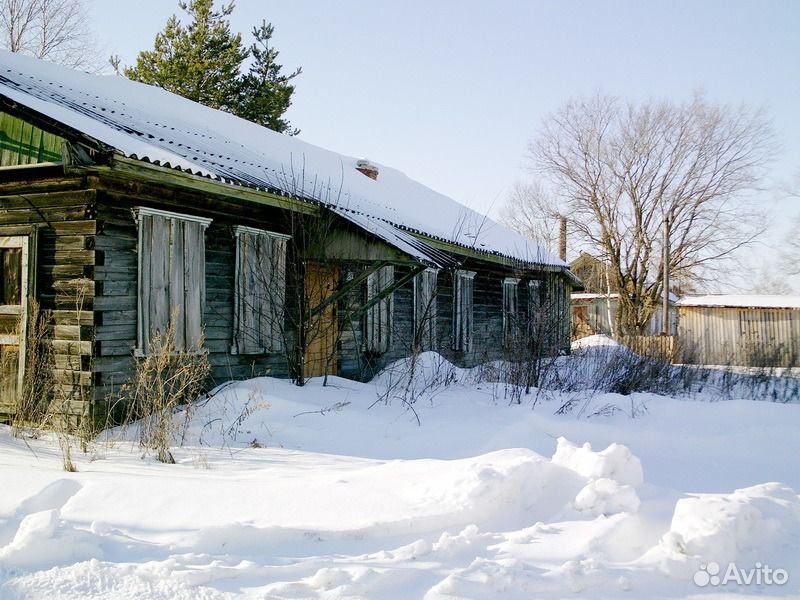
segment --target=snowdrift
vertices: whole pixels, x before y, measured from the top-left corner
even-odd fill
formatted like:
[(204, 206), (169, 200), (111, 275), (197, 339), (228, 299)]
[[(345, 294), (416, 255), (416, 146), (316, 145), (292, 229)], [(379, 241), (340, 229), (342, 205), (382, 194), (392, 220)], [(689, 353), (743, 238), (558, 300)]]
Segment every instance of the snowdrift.
[[(634, 394), (633, 400), (648, 407), (634, 418), (622, 411), (587, 418), (508, 403), (499, 383), (487, 382), (480, 370), (459, 369), (434, 354), (422, 354), (411, 373), (396, 365), (367, 385), (330, 377), (328, 387), (314, 379), (301, 389), (287, 381), (265, 378), (225, 385), (175, 417), (177, 465), (161, 465), (139, 448), (136, 425), (102, 433), (86, 455), (75, 452), (78, 473), (62, 473), (55, 438), (19, 439), (0, 426), (0, 471), (12, 484), (0, 496), (0, 598), (288, 598), (350, 598), (499, 599), (588, 597), (682, 598), (702, 593), (693, 576), (708, 563), (764, 564), (793, 571), (800, 562), (800, 479), (795, 458), (800, 452), (798, 405), (747, 401), (687, 402), (661, 396)], [(625, 404), (632, 399), (614, 394), (592, 394), (592, 402)], [(787, 593), (787, 587), (741, 589), (751, 597)], [(416, 417), (403, 401), (413, 389)]]

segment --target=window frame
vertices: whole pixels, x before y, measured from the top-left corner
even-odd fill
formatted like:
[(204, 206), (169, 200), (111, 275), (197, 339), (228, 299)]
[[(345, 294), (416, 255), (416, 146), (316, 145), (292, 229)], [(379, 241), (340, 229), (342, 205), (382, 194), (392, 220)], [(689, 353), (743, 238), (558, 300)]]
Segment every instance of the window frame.
[(454, 271), (453, 280), (453, 337), (452, 346), (453, 350), (467, 353), (472, 351), (474, 327), (474, 279), (477, 272), (459, 269)]
[[(170, 222), (170, 237), (172, 222), (199, 224), (201, 248), (194, 251), (202, 258), (202, 273), (199, 273), (199, 322), (200, 336), (195, 342), (194, 347), (184, 338), (183, 350), (201, 352), (202, 348), (199, 344), (202, 338), (206, 296), (205, 232), (214, 219), (140, 206), (133, 209), (137, 226), (137, 338), (133, 356), (142, 357), (149, 355), (152, 332), (145, 332), (145, 325), (143, 317), (145, 310), (143, 287), (145, 276), (145, 251), (147, 250), (149, 259), (152, 254), (152, 245), (148, 250), (144, 246), (144, 228), (146, 218), (164, 219)], [(173, 283), (170, 277), (173, 270), (172, 239), (170, 239), (170, 251), (164, 258), (167, 276), (167, 284), (171, 288)], [(186, 322), (186, 309), (181, 316), (185, 338)], [(166, 326), (169, 326), (173, 307), (169, 307)], [(186, 271), (184, 268), (184, 291), (192, 286), (186, 283)], [(183, 260), (186, 261), (187, 247), (184, 243)], [(147, 300), (147, 309), (151, 310), (150, 298)], [(148, 323), (152, 321), (152, 315), (148, 315)], [(153, 263), (148, 263), (149, 270)], [(147, 272), (149, 277), (153, 272)], [(150, 245), (154, 244), (151, 238)]]
[[(364, 316), (364, 339), (363, 344), (365, 353), (384, 354), (391, 350), (393, 339), (392, 333), (394, 314), (394, 290), (386, 296), (367, 309)], [(395, 281), (395, 265), (386, 265), (368, 274), (366, 281), (366, 303), (393, 286)]]
[(513, 277), (505, 277), (502, 281), (502, 306), (503, 328), (503, 344), (508, 345), (517, 329), (517, 317), (519, 304), (518, 291), (518, 285), (521, 278)]
[[(429, 267), (414, 277), (413, 302), (413, 330), (415, 342), (419, 341), (420, 350), (434, 350), (438, 343), (437, 327), (438, 307), (438, 268)], [(424, 300), (428, 305), (427, 315), (424, 313), (422, 304)], [(419, 332), (424, 327), (425, 331)], [(426, 286), (429, 290), (423, 290)]]
[[(233, 228), (235, 250), (234, 255), (234, 296), (232, 341), (230, 351), (231, 355), (255, 355), (281, 352), (286, 348), (282, 336), (276, 338), (273, 333), (269, 335), (269, 346), (257, 344), (253, 347), (249, 347), (244, 341), (244, 333), (241, 329), (245, 320), (244, 309), (242, 298), (247, 294), (242, 269), (242, 244), (244, 239), (243, 234), (247, 236), (264, 236), (272, 242), (278, 241), (287, 243), (282, 248), (281, 264), (278, 270), (278, 280), (274, 279), (272, 271), (270, 275), (270, 283), (277, 282), (283, 289), (277, 293), (281, 301), (279, 307), (271, 306), (272, 318), (283, 321), (285, 308), (287, 246), (292, 235), (236, 224)], [(263, 323), (259, 317), (258, 322), (259, 328), (254, 334), (255, 338), (260, 341), (264, 341), (265, 332), (260, 330)], [(275, 290), (266, 290), (271, 300), (277, 296)], [(273, 253), (272, 267), (275, 266)]]

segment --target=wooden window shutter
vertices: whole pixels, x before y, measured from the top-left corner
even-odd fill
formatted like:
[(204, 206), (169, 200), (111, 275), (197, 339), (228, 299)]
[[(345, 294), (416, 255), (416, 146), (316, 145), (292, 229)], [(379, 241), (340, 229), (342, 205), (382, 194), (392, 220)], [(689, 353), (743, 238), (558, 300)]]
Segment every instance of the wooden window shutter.
[(436, 289), (438, 273), (438, 269), (429, 268), (416, 276), (414, 282), (414, 314), (415, 340), (423, 351), (435, 349), (437, 340), (436, 332), (437, 312), (437, 298)]
[(502, 312), (503, 318), (503, 337), (504, 343), (508, 343), (514, 335), (516, 331), (518, 298), (517, 297), (517, 286), (520, 279), (508, 277), (503, 280), (502, 284), (503, 300)]
[(281, 351), (283, 347), (283, 324), (285, 300), (285, 277), (286, 243), (289, 236), (237, 225), (234, 229), (236, 244), (236, 278), (234, 312), (234, 342), (231, 353), (251, 354)]
[[(365, 318), (365, 349), (371, 352), (386, 353), (391, 347), (391, 337), (393, 305), (393, 292), (380, 300), (367, 310)], [(375, 271), (367, 277), (367, 302), (380, 295), (394, 283), (394, 267), (389, 265)]]
[(468, 352), (472, 350), (473, 326), (473, 282), (476, 272), (457, 270), (454, 275), (453, 345), (453, 349)]
[(149, 353), (154, 333), (165, 333), (174, 314), (175, 348), (199, 350), (202, 341), (203, 315), (205, 307), (205, 230), (211, 220), (145, 208), (138, 208), (139, 237), (138, 256), (139, 265), (137, 355)]

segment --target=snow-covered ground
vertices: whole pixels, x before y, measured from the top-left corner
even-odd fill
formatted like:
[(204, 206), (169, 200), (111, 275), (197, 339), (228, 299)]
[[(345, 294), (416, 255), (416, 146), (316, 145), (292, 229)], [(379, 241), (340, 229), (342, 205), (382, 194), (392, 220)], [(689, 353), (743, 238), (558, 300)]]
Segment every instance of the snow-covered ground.
[[(76, 473), (64, 473), (56, 440), (12, 437), (10, 428), (0, 428), (0, 598), (103, 599), (344, 598), (396, 599), (665, 598), (800, 596), (800, 405), (761, 401), (757, 398), (710, 402), (702, 394), (686, 400), (648, 394), (584, 394), (571, 414), (553, 414), (566, 399), (555, 392), (522, 399), (522, 404), (509, 404), (505, 385), (475, 382), (476, 372), (445, 367), (448, 384), (420, 390), (412, 397), (418, 418), (398, 399), (396, 372), (365, 385), (333, 377), (326, 388), (316, 379), (303, 388), (270, 377), (230, 385), (194, 407), (182, 447), (172, 448), (177, 465), (160, 465), (138, 448), (136, 427), (103, 433), (85, 455), (75, 448)], [(425, 356), (422, 366), (438, 373), (434, 357)], [(387, 388), (397, 397), (385, 403)]]

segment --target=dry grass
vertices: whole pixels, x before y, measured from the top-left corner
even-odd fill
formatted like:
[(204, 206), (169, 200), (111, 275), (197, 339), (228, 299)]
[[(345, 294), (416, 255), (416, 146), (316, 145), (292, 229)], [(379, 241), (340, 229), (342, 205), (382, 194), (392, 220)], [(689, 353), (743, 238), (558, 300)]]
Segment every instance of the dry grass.
[[(137, 362), (135, 372), (130, 382), (122, 387), (120, 397), (125, 401), (128, 411), (126, 422), (139, 421), (139, 442), (142, 448), (155, 451), (159, 462), (174, 463), (174, 459), (169, 449), (174, 441), (180, 441), (191, 417), (191, 406), (202, 390), (210, 371), (208, 357), (205, 352), (178, 348), (175, 342), (174, 317), (166, 331), (153, 335), (148, 354)], [(184, 406), (184, 418), (182, 423), (176, 423), (174, 416), (178, 406)]]

